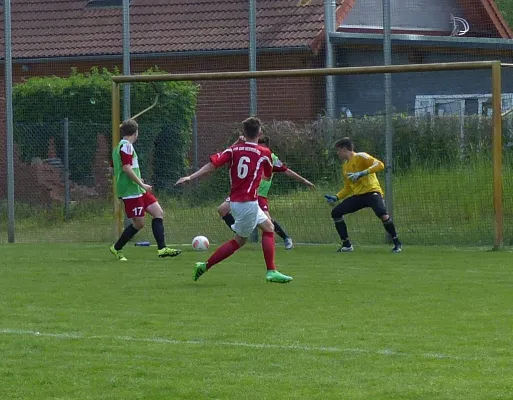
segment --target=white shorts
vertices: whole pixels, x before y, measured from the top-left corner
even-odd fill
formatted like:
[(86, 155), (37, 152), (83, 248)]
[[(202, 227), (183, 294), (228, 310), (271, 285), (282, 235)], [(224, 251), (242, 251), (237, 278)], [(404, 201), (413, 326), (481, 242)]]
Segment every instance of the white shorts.
[(231, 212), (236, 222), (231, 227), (238, 235), (245, 238), (249, 237), (255, 228), (260, 224), (265, 222), (268, 218), (259, 206), (257, 201), (253, 201), (249, 202), (230, 202)]

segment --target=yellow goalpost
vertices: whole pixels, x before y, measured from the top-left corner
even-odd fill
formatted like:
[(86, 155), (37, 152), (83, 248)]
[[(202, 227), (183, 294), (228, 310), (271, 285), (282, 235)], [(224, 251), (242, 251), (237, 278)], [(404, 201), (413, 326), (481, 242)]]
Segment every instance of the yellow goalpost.
[[(503, 242), (504, 218), (502, 176), (502, 142), (501, 71), (502, 67), (512, 67), (513, 64), (503, 64), (499, 61), (480, 61), (478, 62), (460, 62), (379, 66), (307, 69), (278, 70), (250, 72), (246, 71), (176, 74), (116, 76), (112, 76), (112, 145), (116, 146), (120, 139), (119, 133), (121, 111), (120, 106), (120, 85), (127, 83), (147, 83), (167, 81), (213, 81), (258, 78), (256, 79), (303, 77), (324, 77), (332, 75), (361, 75), (393, 73), (398, 74), (412, 72), (455, 71), (460, 70), (489, 70), (492, 88), (492, 131), (493, 181), (492, 185), (494, 216), (494, 248), (500, 248)], [(114, 210), (116, 225), (116, 233), (120, 235), (123, 225), (122, 208), (114, 193)], [(138, 116), (151, 109), (155, 105), (153, 104), (141, 112)]]

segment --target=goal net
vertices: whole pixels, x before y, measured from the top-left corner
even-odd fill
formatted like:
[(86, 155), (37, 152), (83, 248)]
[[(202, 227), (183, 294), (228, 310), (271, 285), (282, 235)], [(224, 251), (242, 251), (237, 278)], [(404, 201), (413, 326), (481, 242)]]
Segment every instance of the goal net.
[[(420, 245), (491, 245), (502, 240), (503, 223), (509, 238), (511, 214), (502, 212), (502, 179), (508, 182), (509, 173), (501, 168), (502, 157), (508, 166), (512, 124), (506, 116), (502, 128), (500, 114), (513, 107), (513, 88), (501, 90), (501, 65), (490, 62), (410, 65), (387, 67), (340, 68), (327, 82), (325, 70), (271, 71), (255, 74), (256, 92), (251, 93), (249, 73), (178, 75), (150, 75), (142, 77), (114, 77), (119, 89), (127, 81), (139, 107), (132, 114), (149, 109), (138, 117), (140, 136), (135, 145), (140, 159), (143, 178), (151, 184), (165, 212), (165, 225), (169, 243), (189, 243), (195, 235), (205, 235), (214, 243), (220, 243), (233, 235), (216, 210), (229, 194), (228, 170), (221, 168), (205, 179), (178, 188), (173, 185), (179, 177), (193, 172), (209, 161), (209, 155), (222, 150), (236, 140), (241, 133), (241, 121), (255, 111), (264, 124), (264, 135), (269, 137), (271, 150), (292, 170), (317, 185), (312, 191), (301, 182), (283, 173), (275, 173), (268, 196), (270, 214), (296, 243), (336, 243), (338, 239), (324, 194), (335, 194), (342, 188), (341, 165), (332, 146), (338, 138), (349, 137), (354, 141), (357, 152), (366, 152), (386, 162), (386, 170), (378, 174), (400, 236), (405, 243)], [(382, 225), (369, 208), (345, 217), (351, 238), (355, 243), (382, 244), (385, 237)], [(113, 128), (119, 124), (121, 95), (115, 90)], [(117, 202), (118, 231), (123, 225), (123, 205)], [(391, 114), (386, 113), (385, 89), (391, 89)], [(153, 241), (150, 228), (136, 239)], [(391, 86), (385, 87), (384, 72), (391, 72)], [(506, 184), (506, 210), (510, 209), (509, 190)], [(501, 137), (505, 146), (502, 152)]]
[[(249, 73), (172, 75), (153, 69), (140, 76), (123, 77), (104, 70), (62, 78), (38, 78), (14, 85), (14, 134), (16, 242), (111, 242), (124, 223), (122, 203), (114, 198), (110, 165), (114, 132), (119, 135), (125, 82), (130, 87), (132, 116), (139, 122), (140, 134), (135, 144), (144, 180), (151, 184), (165, 212), (165, 226), (169, 244), (190, 243), (194, 235), (204, 235), (217, 244), (233, 235), (216, 210), (229, 194), (228, 174), (224, 167), (203, 180), (178, 188), (173, 185), (180, 176), (190, 174), (209, 161), (209, 155), (224, 149), (241, 134), (241, 121), (255, 113), (262, 121), (273, 152), (293, 171), (315, 184), (314, 191), (285, 173), (275, 173), (268, 195), (270, 214), (296, 243), (335, 243), (339, 241), (324, 194), (335, 194), (342, 188), (341, 165), (332, 146), (337, 139), (348, 136), (354, 141), (357, 151), (366, 152), (386, 162), (386, 169), (377, 175), (383, 187), (388, 209), (393, 215), (400, 237), (408, 245), (477, 245), (510, 244), (513, 237), (511, 156), (513, 145), (513, 72), (509, 65), (490, 62), (435, 64), (357, 67), (332, 70), (329, 80), (325, 69), (257, 72), (252, 86)], [(370, 209), (346, 216), (349, 233), (355, 244), (381, 244), (385, 239), (384, 229)], [(149, 224), (133, 241), (153, 241)], [(7, 238), (7, 211), (0, 229)], [(385, 86), (386, 72), (390, 72), (389, 86)], [(113, 78), (117, 89), (112, 103)], [(113, 205), (120, 211), (114, 216)], [(385, 101), (388, 88), (390, 102)]]

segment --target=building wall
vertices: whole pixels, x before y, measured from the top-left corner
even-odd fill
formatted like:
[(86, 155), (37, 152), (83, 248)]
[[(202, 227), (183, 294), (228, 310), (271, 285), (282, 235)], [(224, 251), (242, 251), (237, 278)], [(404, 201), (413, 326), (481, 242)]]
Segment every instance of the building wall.
[[(197, 108), (199, 160), (200, 164), (208, 160), (208, 155), (221, 149), (232, 132), (233, 127), (249, 115), (249, 80), (228, 80), (226, 81), (198, 81), (200, 88)], [(264, 122), (272, 120), (311, 121), (323, 110), (323, 79), (303, 77), (300, 78), (268, 79), (258, 80), (258, 115)], [(149, 57), (133, 61), (131, 66), (132, 74), (140, 73), (155, 65), (169, 73), (184, 73), (238, 71), (248, 70), (248, 55), (231, 55), (229, 56), (198, 56), (166, 58)], [(91, 60), (78, 62), (46, 62), (19, 64), (13, 65), (13, 78), (16, 83), (35, 76), (67, 76), (74, 67), (80, 72), (88, 71), (93, 66), (104, 67), (110, 70), (116, 68), (123, 70), (120, 62)], [(257, 70), (312, 68), (322, 66), (323, 61), (321, 56), (314, 57), (311, 53), (303, 53), (283, 54), (258, 55)], [(0, 91), (0, 199), (6, 196), (5, 175), (6, 154), (5, 149), (5, 104), (3, 95)], [(21, 168), (16, 169), (17, 187), (30, 187), (29, 182), (22, 182)], [(95, 177), (106, 176), (103, 171), (94, 171)], [(105, 154), (104, 149), (99, 149), (98, 154)], [(96, 164), (103, 165), (100, 160), (96, 160)], [(141, 110), (132, 110), (132, 115), (136, 113)], [(98, 187), (106, 182), (97, 182)]]
[[(436, 31), (452, 31), (452, 26), (450, 16), (451, 12), (454, 16), (465, 17), (458, 0), (435, 1), (429, 0), (391, 0), (391, 26), (397, 28)], [(350, 13), (344, 20), (342, 26), (344, 27), (359, 26), (377, 26), (381, 27), (383, 23), (382, 0), (367, 0), (365, 1), (356, 1)]]
[[(395, 112), (404, 112), (413, 115), (415, 111), (415, 95), (441, 95), (458, 94), (491, 93), (491, 72), (487, 70), (469, 70), (467, 71), (451, 71), (392, 74), (393, 94), (393, 105)], [(380, 114), (384, 113), (384, 74), (375, 75), (343, 76), (337, 77), (337, 105), (339, 110), (343, 107), (347, 107), (354, 116)], [(383, 54), (380, 50), (350, 49), (339, 49), (337, 60), (339, 66), (360, 66), (383, 65)], [(423, 52), (422, 63), (495, 60), (499, 58), (504, 62), (512, 63), (513, 57), (508, 56), (445, 53), (441, 51)], [(513, 70), (509, 68), (503, 68), (502, 89), (503, 93), (513, 93)], [(392, 64), (410, 64), (411, 50), (402, 52), (394, 52)]]

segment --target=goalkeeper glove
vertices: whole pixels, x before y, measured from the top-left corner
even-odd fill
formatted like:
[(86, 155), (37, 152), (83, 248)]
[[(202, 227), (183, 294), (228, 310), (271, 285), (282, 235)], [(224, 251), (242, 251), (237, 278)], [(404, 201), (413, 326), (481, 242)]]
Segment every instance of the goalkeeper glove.
[(331, 195), (327, 194), (324, 196), (328, 203), (331, 204), (332, 204), (339, 200), (337, 196), (335, 195)]
[(352, 173), (348, 173), (347, 177), (354, 183), (355, 182), (360, 178), (369, 174), (369, 171), (367, 170), (363, 170), (365, 171), (361, 171)]

